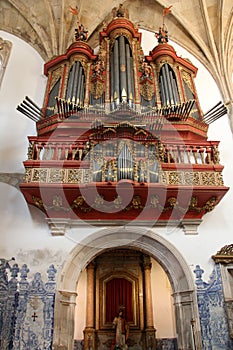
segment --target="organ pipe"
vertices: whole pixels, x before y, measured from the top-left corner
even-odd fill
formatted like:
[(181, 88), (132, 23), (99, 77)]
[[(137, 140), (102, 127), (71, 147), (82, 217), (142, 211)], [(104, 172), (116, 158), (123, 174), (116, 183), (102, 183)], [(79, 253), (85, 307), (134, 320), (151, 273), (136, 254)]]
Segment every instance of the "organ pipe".
[(166, 106), (170, 105), (169, 97), (169, 93), (168, 88), (167, 81), (164, 75), (162, 73), (161, 78), (161, 79), (163, 83), (165, 95), (165, 105), (168, 105)]
[(120, 103), (119, 102), (119, 95), (120, 97), (119, 88), (119, 51), (118, 42), (116, 39), (114, 46), (114, 63), (112, 68), (111, 66), (111, 70), (113, 67), (114, 71), (114, 93), (113, 97), (116, 104)]
[(119, 51), (120, 69), (120, 85), (121, 97), (123, 97), (122, 94), (123, 91), (127, 92), (126, 77), (126, 53), (125, 40), (124, 36), (120, 36), (119, 41), (120, 46), (119, 44), (120, 49)]
[(165, 105), (166, 103), (166, 94), (164, 85), (163, 80), (162, 74), (160, 77), (160, 88), (161, 96), (162, 104)]
[(162, 67), (160, 73), (160, 86), (161, 98), (162, 104), (168, 106), (179, 103), (179, 98), (178, 91), (175, 78), (172, 70), (169, 65), (166, 62)]
[(75, 101), (78, 105), (80, 102), (80, 94), (82, 83), (82, 66), (80, 66), (78, 70), (77, 68), (78, 72), (78, 78), (76, 94), (76, 101)]
[(111, 76), (110, 80), (111, 84), (111, 107), (114, 108), (114, 74), (113, 70), (114, 64), (114, 54), (115, 53), (111, 52), (110, 61), (110, 72)]
[(133, 61), (130, 46), (127, 40), (124, 36), (119, 36), (115, 41), (111, 55), (111, 67), (110, 71), (111, 77), (111, 103), (113, 100), (112, 107), (122, 101), (126, 101), (132, 106), (134, 95), (134, 89), (133, 66)]
[(178, 103), (177, 89), (176, 86), (175, 80), (173, 74), (173, 73), (170, 69), (169, 74), (171, 85), (171, 87), (174, 104)]
[(174, 104), (172, 89), (171, 84), (170, 77), (169, 73), (168, 64), (164, 64), (165, 74), (165, 78), (167, 82), (169, 96), (169, 100), (170, 104)]
[(80, 62), (78, 61), (79, 62), (75, 62), (74, 69), (75, 67), (75, 72), (73, 78), (72, 84), (72, 88), (71, 101), (75, 103), (76, 101), (77, 84), (79, 84), (79, 78), (80, 80), (79, 74), (79, 70)]
[(76, 61), (72, 66), (69, 72), (69, 74), (67, 86), (66, 98), (67, 100), (71, 100), (72, 98), (72, 93), (73, 85), (75, 70), (75, 65)]

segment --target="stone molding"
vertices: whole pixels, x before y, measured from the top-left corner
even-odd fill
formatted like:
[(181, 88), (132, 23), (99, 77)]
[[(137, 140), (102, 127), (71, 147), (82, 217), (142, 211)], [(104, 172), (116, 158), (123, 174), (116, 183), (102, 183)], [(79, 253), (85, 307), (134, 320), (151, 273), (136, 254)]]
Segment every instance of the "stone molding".
[(0, 172), (0, 182), (2, 182), (17, 188), (19, 191), (19, 184), (23, 182), (24, 174), (22, 173), (6, 173)]

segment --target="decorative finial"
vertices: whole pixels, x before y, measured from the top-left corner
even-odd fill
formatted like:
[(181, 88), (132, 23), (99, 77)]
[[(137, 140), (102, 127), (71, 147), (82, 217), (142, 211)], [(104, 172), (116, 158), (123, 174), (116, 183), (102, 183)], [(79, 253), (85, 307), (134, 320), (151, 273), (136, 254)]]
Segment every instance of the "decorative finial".
[(165, 16), (167, 16), (170, 12), (171, 14), (171, 9), (172, 5), (168, 7), (163, 9), (163, 22), (162, 27), (159, 28), (159, 32), (156, 32), (155, 35), (158, 40), (158, 43), (167, 43), (168, 41), (168, 31), (165, 25)]
[(73, 15), (77, 17), (77, 28), (75, 30), (75, 37), (76, 41), (87, 41), (88, 35), (88, 30), (84, 28), (84, 26), (82, 23), (81, 25), (78, 18), (79, 12), (77, 6), (74, 8), (70, 6), (70, 11)]
[(122, 3), (121, 3), (118, 8), (116, 7), (115, 6), (112, 10), (113, 18), (120, 17), (130, 18), (129, 17), (128, 9), (125, 8)]

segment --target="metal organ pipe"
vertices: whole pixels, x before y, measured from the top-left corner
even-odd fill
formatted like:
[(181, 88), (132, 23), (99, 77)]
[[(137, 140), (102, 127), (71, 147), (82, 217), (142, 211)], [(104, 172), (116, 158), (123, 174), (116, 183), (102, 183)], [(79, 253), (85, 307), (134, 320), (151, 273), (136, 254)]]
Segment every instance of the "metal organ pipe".
[(163, 65), (161, 72), (161, 77), (163, 81), (165, 94), (165, 103), (167, 106), (170, 105), (169, 97), (169, 93), (167, 81), (165, 74), (165, 69)]
[(82, 107), (84, 99), (84, 75), (82, 75), (81, 79), (81, 83), (80, 96), (79, 103)]
[(130, 75), (132, 92), (131, 94), (133, 95), (129, 95), (129, 98), (132, 98), (132, 103), (134, 103), (135, 92), (134, 87), (134, 80), (133, 65), (133, 59), (134, 58), (130, 57)]
[(174, 88), (173, 89), (175, 93), (175, 102), (178, 103), (180, 102), (179, 94), (178, 91), (177, 82), (175, 77), (173, 77), (173, 80), (172, 80)]
[(114, 87), (113, 94), (114, 102), (117, 104), (119, 104), (119, 99), (120, 95), (119, 90), (119, 53), (118, 40), (116, 40), (114, 46), (114, 63), (112, 68), (111, 66), (111, 70), (113, 67), (114, 71)]
[(66, 98), (67, 100), (70, 99), (72, 91), (72, 83), (71, 83), (73, 79), (72, 77), (74, 74), (74, 64), (70, 69), (68, 79), (66, 93)]
[(162, 105), (165, 105), (166, 103), (166, 94), (163, 80), (163, 76), (161, 74), (160, 79), (160, 89), (161, 95)]
[(170, 69), (169, 71), (169, 75), (171, 86), (172, 96), (173, 100), (173, 104), (175, 104), (179, 101), (177, 101), (176, 90), (174, 83), (174, 80), (173, 73)]
[(66, 99), (69, 103), (70, 100), (73, 104), (80, 103), (80, 100), (82, 104), (84, 98), (85, 84), (85, 78), (82, 65), (81, 65), (80, 61), (75, 61), (70, 70), (69, 75), (66, 94)]
[(81, 65), (78, 70), (78, 78), (76, 90), (76, 101), (75, 101), (78, 105), (80, 102), (80, 93), (82, 86), (82, 79), (83, 69)]
[(171, 84), (170, 77), (169, 73), (168, 64), (165, 63), (164, 65), (165, 69), (165, 78), (167, 82), (169, 95), (169, 101), (170, 103), (168, 104), (174, 104), (172, 89)]
[(165, 63), (162, 67), (160, 73), (160, 86), (161, 98), (162, 104), (168, 106), (173, 105), (179, 103), (179, 98), (177, 86), (176, 79), (172, 70), (169, 65), (170, 64)]
[(132, 105), (134, 96), (134, 83), (133, 64), (133, 60), (130, 45), (126, 37), (120, 35), (115, 41), (111, 54), (111, 66), (110, 70), (111, 80), (111, 97), (112, 107), (120, 103), (118, 102), (126, 101)]
[(71, 100), (73, 103), (76, 103), (76, 98), (77, 86), (79, 79), (79, 70), (80, 62), (78, 61), (76, 62), (75, 63), (75, 67), (74, 65), (75, 71), (72, 87), (72, 91)]
[(114, 54), (115, 53), (111, 52), (110, 63), (110, 72), (111, 78), (110, 76), (111, 88), (111, 106), (113, 109), (114, 105), (114, 74), (113, 70), (114, 64)]
[(132, 68), (131, 64), (130, 49), (128, 42), (126, 45), (126, 65), (127, 83), (127, 93), (128, 99), (130, 103), (132, 102), (131, 100), (133, 97), (132, 80)]
[(126, 98), (127, 101), (127, 96), (125, 96), (126, 91), (127, 93), (126, 76), (126, 53), (125, 40), (124, 36), (120, 36), (119, 39), (119, 44), (120, 49), (119, 52), (120, 70), (120, 91), (122, 100), (123, 100)]

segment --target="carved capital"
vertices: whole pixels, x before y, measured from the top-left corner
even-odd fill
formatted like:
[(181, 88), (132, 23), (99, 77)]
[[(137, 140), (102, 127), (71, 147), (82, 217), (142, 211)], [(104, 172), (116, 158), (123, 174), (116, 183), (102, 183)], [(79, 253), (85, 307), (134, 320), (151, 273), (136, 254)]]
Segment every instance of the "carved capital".
[(233, 263), (233, 244), (229, 244), (231, 245), (226, 245), (223, 247), (214, 255), (212, 257), (215, 262), (215, 263), (228, 264)]

